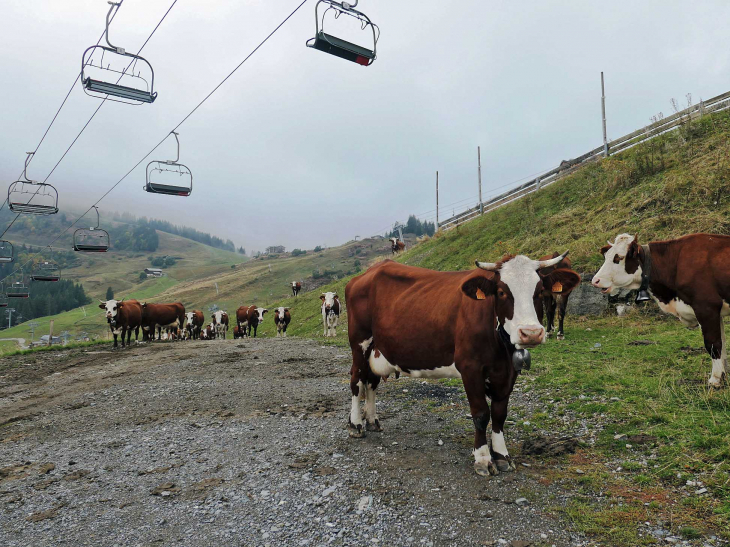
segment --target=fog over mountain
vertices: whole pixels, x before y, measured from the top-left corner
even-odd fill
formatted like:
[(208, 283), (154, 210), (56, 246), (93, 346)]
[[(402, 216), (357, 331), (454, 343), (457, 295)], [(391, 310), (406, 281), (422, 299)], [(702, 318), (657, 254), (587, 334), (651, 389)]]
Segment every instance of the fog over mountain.
[[(657, 112), (671, 113), (670, 98), (685, 106), (689, 92), (694, 102), (728, 91), (727, 78), (730, 50), (723, 48), (730, 5), (719, 0), (700, 3), (634, 2), (396, 2), (361, 0), (358, 7), (382, 28), (377, 61), (366, 68), (305, 47), (305, 41), (314, 35), (314, 2), (309, 2), (180, 128), (181, 159), (194, 173), (194, 191), (188, 199), (143, 193), (145, 161), (101, 203), (101, 211), (126, 211), (196, 228), (256, 251), (274, 243), (307, 249), (383, 232), (412, 213), (433, 221), (435, 170), (440, 170), (442, 218), (477, 201), (476, 148), (482, 146), (484, 196), (601, 144), (600, 71), (605, 71), (609, 137), (616, 137), (647, 124)], [(156, 103), (137, 107), (107, 101), (49, 180), (59, 188), (61, 210), (84, 210), (120, 179), (300, 3), (296, 0), (224, 2), (179, 0), (142, 52), (155, 69)], [(34, 149), (80, 69), (82, 51), (97, 41), (109, 6), (102, 0), (6, 0), (0, 4), (0, 129), (0, 179), (3, 189), (20, 175), (26, 151)], [(44, 180), (100, 101), (86, 96), (78, 83), (28, 171), (31, 178)], [(125, 0), (111, 27), (111, 42), (135, 53), (173, 0)], [(175, 157), (174, 139), (170, 139), (151, 156), (162, 160)]]

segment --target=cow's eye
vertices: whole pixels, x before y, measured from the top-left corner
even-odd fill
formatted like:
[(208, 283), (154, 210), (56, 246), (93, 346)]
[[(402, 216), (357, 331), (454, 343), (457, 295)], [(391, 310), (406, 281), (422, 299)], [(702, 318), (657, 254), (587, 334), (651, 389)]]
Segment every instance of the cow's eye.
[(503, 298), (507, 295), (506, 294), (503, 290), (499, 289), (497, 294), (499, 298)]

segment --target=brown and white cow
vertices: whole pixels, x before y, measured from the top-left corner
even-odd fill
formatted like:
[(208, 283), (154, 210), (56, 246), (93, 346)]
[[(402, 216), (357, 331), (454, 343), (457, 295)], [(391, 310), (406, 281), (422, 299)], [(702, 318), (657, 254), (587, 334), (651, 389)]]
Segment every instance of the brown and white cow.
[(175, 332), (183, 327), (185, 319), (185, 309), (181, 302), (169, 304), (160, 304), (144, 303), (142, 306), (142, 327), (150, 339), (154, 341), (155, 335), (157, 331), (157, 339), (161, 340), (162, 328), (171, 328)]
[(657, 303), (663, 311), (679, 318), (684, 325), (690, 328), (701, 327), (705, 347), (712, 360), (712, 371), (708, 381), (709, 387), (721, 387), (726, 374), (727, 356), (723, 317), (730, 314), (730, 236), (699, 233), (685, 236), (674, 240), (654, 241), (646, 245), (639, 245), (637, 237), (629, 234), (622, 234), (600, 250), (604, 255), (604, 263), (592, 280), (592, 284), (606, 293), (615, 293), (619, 288), (639, 289), (639, 298), (646, 291)]
[(236, 325), (233, 329), (233, 338), (236, 339), (242, 338), (242, 336), (241, 331), (243, 330)]
[(188, 335), (189, 339), (199, 339), (201, 331), (204, 321), (204, 315), (202, 311), (198, 310), (194, 310), (191, 312), (186, 312), (186, 324), (185, 328)]
[(284, 307), (280, 307), (275, 309), (274, 316), (274, 321), (277, 331), (277, 337), (281, 336), (286, 338), (286, 333), (288, 326), (291, 321), (290, 308)]
[(213, 313), (211, 317), (215, 332), (217, 338), (221, 338), (226, 339), (226, 336), (229, 324), (229, 320), (227, 312), (220, 310)]
[(391, 239), (390, 237), (391, 245), (391, 250), (393, 255), (395, 255), (399, 253), (400, 252), (405, 250), (405, 243), (401, 241), (398, 240), (398, 238), (392, 237)]
[(324, 331), (324, 337), (335, 337), (341, 308), (340, 300), (335, 292), (327, 292), (321, 294), (320, 298), (322, 302), (321, 307)]
[[(547, 327), (547, 335), (550, 336), (554, 330), (554, 322), (556, 311), (558, 315), (558, 323), (557, 340), (564, 340), (564, 320), (566, 313), (568, 298), (573, 288), (567, 289), (559, 282), (551, 286), (544, 286), (542, 295)], [(542, 273), (547, 274), (556, 269), (571, 269), (571, 261), (566, 256), (563, 260), (554, 266), (542, 269)], [(539, 259), (541, 261), (555, 258), (559, 256), (559, 252), (554, 252), (553, 254), (544, 256)]]
[(291, 286), (294, 298), (295, 297), (297, 297), (302, 287), (301, 282), (291, 282)]
[(251, 331), (253, 328), (253, 336), (257, 337), (257, 327), (263, 322), (264, 314), (268, 312), (268, 309), (262, 308), (261, 309), (254, 305), (248, 307), (244, 306), (239, 307), (236, 313), (237, 324), (241, 330), (242, 336), (251, 336)]
[[(440, 272), (399, 264), (387, 259), (347, 283), (348, 333), (353, 359), (351, 378), (352, 405), (349, 420), (349, 432), (352, 437), (362, 437), (365, 430), (382, 431), (376, 412), (375, 391), (381, 379), (395, 373), (421, 378), (462, 378), (475, 428), (474, 451), (476, 473), (484, 476), (514, 469), (503, 435), (509, 397), (520, 369), (529, 365), (529, 354), (526, 350), (545, 342), (546, 334), (541, 322), (542, 309), (541, 296), (543, 285), (559, 282), (567, 289), (579, 284), (580, 278), (573, 270), (559, 269), (544, 275), (541, 270), (556, 265), (567, 253), (554, 259), (539, 262), (524, 256), (508, 256), (498, 263), (477, 262), (478, 269), (458, 272)], [(490, 419), (489, 397), (491, 401), (491, 451), (486, 432)], [(365, 398), (365, 429), (359, 405), (359, 398)]]
[(206, 339), (211, 340), (215, 339), (216, 335), (215, 330), (213, 323), (211, 323), (205, 328), (206, 338)]
[(127, 344), (130, 343), (133, 329), (135, 333), (135, 339), (137, 342), (142, 319), (142, 310), (141, 306), (137, 300), (131, 300), (125, 301), (124, 299), (120, 301), (114, 300), (100, 301), (99, 307), (106, 312), (106, 318), (114, 339), (113, 348), (118, 347), (117, 338), (120, 333), (121, 336), (122, 347), (125, 347), (125, 334)]

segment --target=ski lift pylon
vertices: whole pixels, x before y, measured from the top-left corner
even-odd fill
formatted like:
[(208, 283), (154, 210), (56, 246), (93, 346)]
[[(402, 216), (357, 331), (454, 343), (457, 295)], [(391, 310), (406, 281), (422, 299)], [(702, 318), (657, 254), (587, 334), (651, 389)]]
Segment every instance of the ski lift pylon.
[(31, 279), (34, 281), (55, 282), (59, 281), (61, 277), (61, 273), (59, 265), (54, 260), (53, 262), (52, 257), (48, 260), (44, 260), (33, 264), (31, 271)]
[(171, 134), (175, 137), (177, 145), (177, 154), (175, 160), (165, 160), (167, 161), (154, 160), (149, 163), (146, 168), (146, 183), (143, 190), (152, 193), (180, 196), (188, 196), (192, 193), (193, 183), (193, 177), (190, 169), (186, 166), (179, 163), (180, 150), (179, 133), (172, 131)]
[[(96, 45), (90, 47), (85, 50), (82, 57), (81, 82), (85, 93), (91, 96), (136, 105), (155, 102), (157, 95), (154, 89), (154, 72), (150, 63), (142, 57), (128, 52), (123, 48), (112, 45), (109, 39), (109, 27), (111, 15), (115, 8), (119, 9), (121, 2), (110, 2), (110, 8), (106, 17), (106, 24), (105, 37), (108, 46)], [(112, 64), (108, 58), (105, 66), (104, 56), (123, 63), (128, 60), (127, 66), (112, 68)], [(106, 81), (113, 78), (118, 75), (116, 82)]]
[[(365, 66), (371, 65), (376, 58), (376, 48), (380, 33), (379, 27), (372, 22), (367, 15), (355, 9), (359, 0), (351, 3), (345, 1), (339, 2), (332, 0), (319, 0), (315, 7), (316, 32), (315, 37), (307, 41), (307, 46)], [(335, 10), (335, 20), (343, 13), (354, 18), (361, 22), (362, 29), (371, 28), (373, 40), (371, 49), (352, 43), (324, 32), (324, 20), (326, 13), (331, 9)], [(328, 8), (323, 12), (320, 26), (319, 10), (320, 4), (325, 4)]]
[(6, 240), (0, 240), (0, 263), (8, 263), (13, 262), (14, 258), (14, 251), (13, 246), (11, 242)]
[(97, 223), (96, 227), (91, 227), (87, 229), (82, 228), (75, 231), (73, 237), (73, 245), (74, 251), (85, 252), (106, 252), (109, 248), (109, 236), (108, 232), (100, 228), (100, 218), (97, 206), (93, 206), (97, 215)]
[(28, 163), (35, 152), (27, 152), (22, 179), (14, 182), (8, 188), (8, 195), (7, 199), (9, 208), (12, 212), (29, 214), (46, 215), (54, 214), (58, 212), (58, 193), (54, 186), (28, 179), (27, 174)]

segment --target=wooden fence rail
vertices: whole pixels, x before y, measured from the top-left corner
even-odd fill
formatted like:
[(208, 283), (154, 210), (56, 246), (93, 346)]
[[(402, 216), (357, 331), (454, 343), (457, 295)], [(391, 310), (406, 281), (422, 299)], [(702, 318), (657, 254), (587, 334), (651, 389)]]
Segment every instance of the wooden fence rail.
[[(730, 91), (689, 107), (640, 129), (609, 142), (608, 147), (609, 155), (619, 153), (648, 140), (679, 127), (686, 122), (700, 117), (706, 114), (730, 108)], [(553, 183), (590, 162), (596, 161), (603, 156), (604, 147), (600, 146), (574, 159), (562, 162), (560, 166), (546, 172), (531, 180), (483, 202), (483, 212), (485, 213), (512, 202)], [(469, 208), (439, 223), (439, 229), (448, 230), (481, 215), (481, 208), (479, 202), (473, 207)]]

